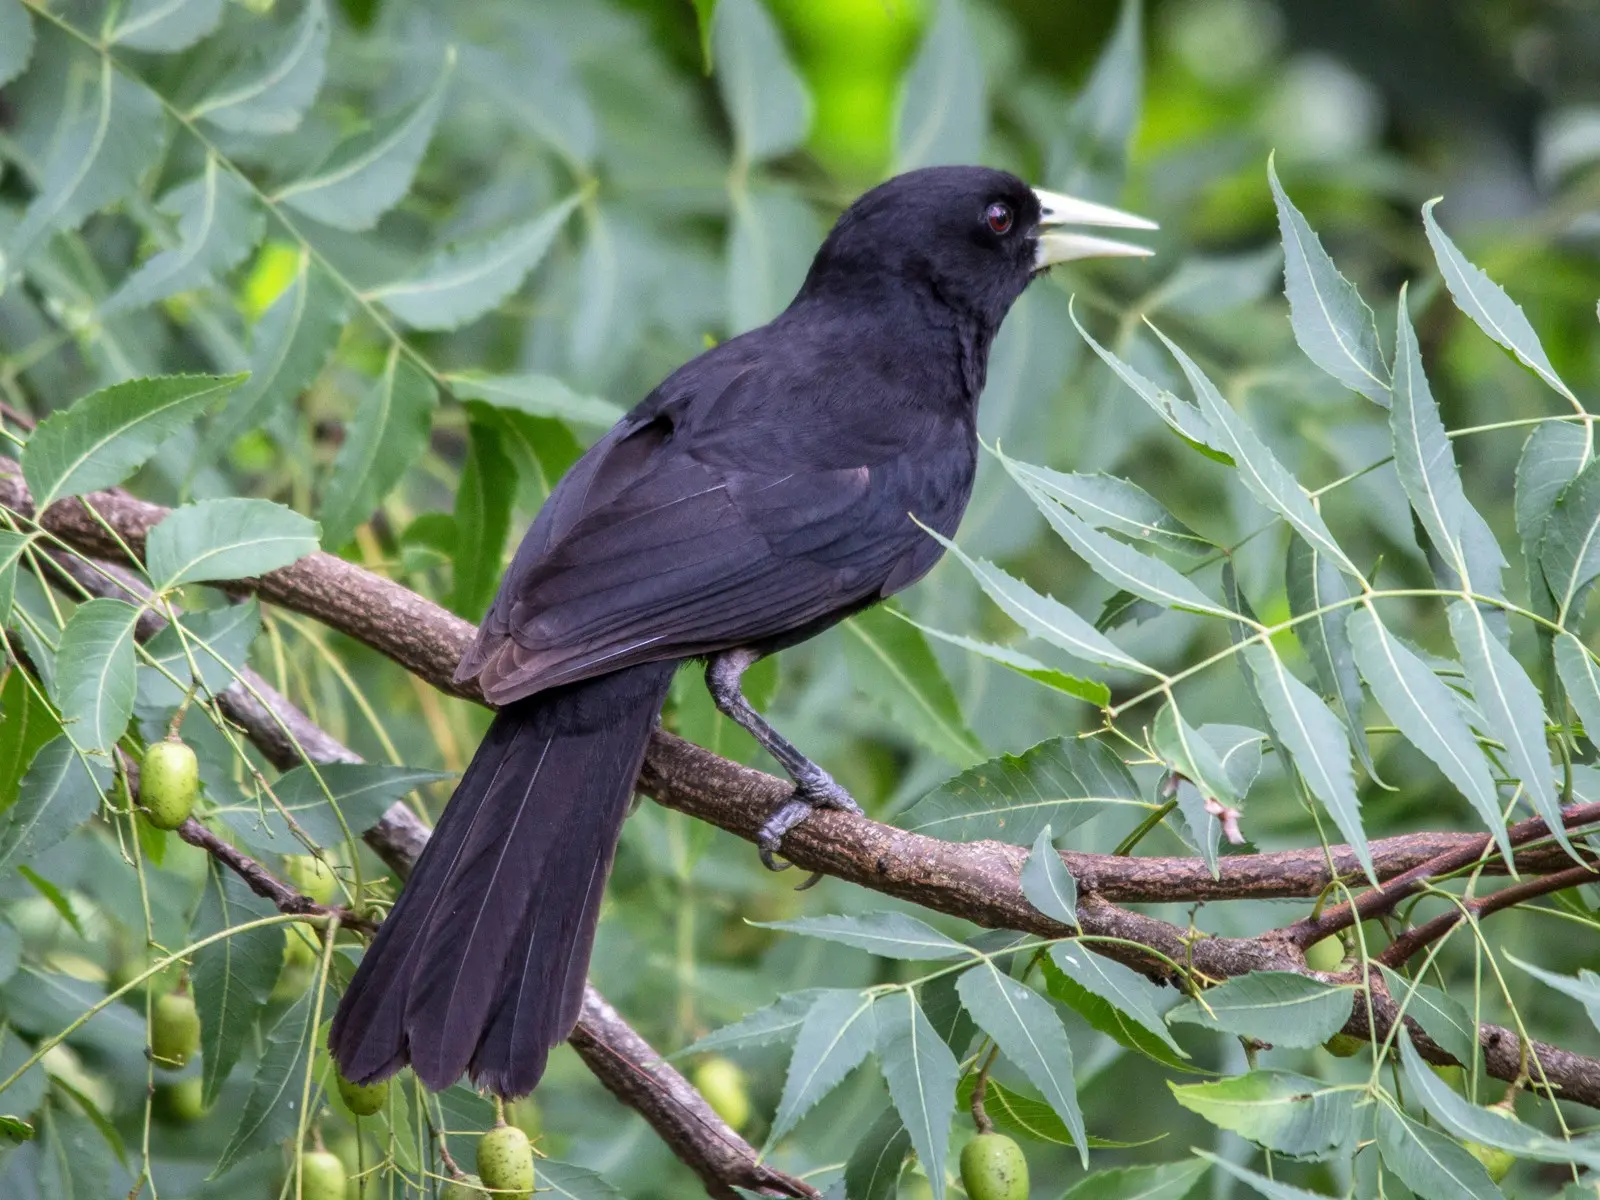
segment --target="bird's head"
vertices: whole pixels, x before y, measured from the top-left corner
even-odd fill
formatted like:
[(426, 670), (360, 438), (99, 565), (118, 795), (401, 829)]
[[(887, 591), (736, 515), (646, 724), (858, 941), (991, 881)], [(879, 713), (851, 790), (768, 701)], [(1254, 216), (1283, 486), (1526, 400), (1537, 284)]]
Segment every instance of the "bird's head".
[(840, 218), (817, 254), (801, 294), (856, 294), (877, 299), (885, 288), (905, 284), (933, 291), (941, 301), (995, 327), (1032, 278), (1055, 263), (1095, 257), (1147, 256), (1151, 249), (1081, 231), (1080, 226), (1154, 230), (1156, 223), (1115, 209), (1032, 187), (1007, 172), (980, 167), (946, 166), (920, 169), (896, 176), (859, 197)]

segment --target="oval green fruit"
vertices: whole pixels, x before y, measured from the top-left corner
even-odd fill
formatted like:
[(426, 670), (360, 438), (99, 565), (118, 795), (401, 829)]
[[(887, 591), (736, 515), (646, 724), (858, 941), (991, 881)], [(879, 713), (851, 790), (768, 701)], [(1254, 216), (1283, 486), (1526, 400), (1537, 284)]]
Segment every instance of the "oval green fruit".
[(156, 1095), (156, 1106), (159, 1113), (172, 1124), (178, 1125), (189, 1124), (201, 1118), (206, 1111), (203, 1095), (203, 1084), (201, 1076), (196, 1075), (158, 1087)]
[(479, 1177), (486, 1188), (511, 1200), (525, 1200), (532, 1195), (536, 1183), (532, 1150), (527, 1134), (515, 1126), (499, 1125), (482, 1135), (477, 1146), (476, 1161)]
[(693, 1073), (692, 1082), (717, 1114), (733, 1129), (740, 1130), (748, 1121), (751, 1114), (751, 1105), (744, 1073), (737, 1064), (722, 1056), (714, 1056), (701, 1062)]
[(1364, 1039), (1341, 1033), (1336, 1033), (1323, 1044), (1323, 1048), (1336, 1057), (1345, 1058), (1353, 1057), (1359, 1054), (1370, 1044)]
[(440, 1200), (484, 1200), (487, 1194), (483, 1189), (481, 1180), (475, 1175), (469, 1174), (450, 1180), (445, 1186), (440, 1195)]
[(387, 1079), (364, 1085), (354, 1083), (339, 1075), (337, 1081), (337, 1089), (342, 1101), (352, 1114), (359, 1117), (370, 1116), (382, 1110), (388, 1098), (389, 1084)]
[(302, 893), (317, 903), (325, 905), (331, 902), (335, 894), (336, 880), (332, 869), (328, 863), (313, 855), (290, 855), (285, 857), (285, 873), (289, 881)]
[(1345, 958), (1345, 947), (1338, 935), (1319, 940), (1306, 950), (1305, 955), (1308, 966), (1313, 970), (1329, 973), (1340, 971)]
[(1473, 1142), (1464, 1142), (1463, 1147), (1484, 1166), (1493, 1183), (1499, 1184), (1509, 1173), (1516, 1160), (1515, 1156), (1507, 1151)]
[(153, 743), (146, 751), (140, 766), (140, 802), (146, 819), (158, 829), (175, 830), (191, 815), (199, 791), (199, 765), (194, 751), (181, 741), (164, 740)]
[(200, 1023), (193, 998), (185, 990), (168, 993), (157, 999), (151, 1019), (150, 1036), (151, 1053), (157, 1065), (170, 1069), (176, 1069), (185, 1065), (200, 1046)]
[(346, 1200), (347, 1176), (344, 1166), (337, 1156), (326, 1150), (314, 1150), (303, 1153), (301, 1164), (301, 1200)]
[(1029, 1192), (1029, 1174), (1026, 1158), (1016, 1142), (1003, 1134), (988, 1133), (977, 1135), (964, 1147), (960, 1157), (960, 1175), (970, 1200), (1027, 1200)]

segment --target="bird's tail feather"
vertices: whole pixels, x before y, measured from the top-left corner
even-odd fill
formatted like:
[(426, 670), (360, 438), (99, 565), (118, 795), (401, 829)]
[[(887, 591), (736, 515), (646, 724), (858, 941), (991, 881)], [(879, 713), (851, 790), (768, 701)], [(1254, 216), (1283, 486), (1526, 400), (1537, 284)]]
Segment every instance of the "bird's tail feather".
[(468, 1069), (476, 1082), (506, 1096), (527, 1093), (538, 1083), (550, 1049), (568, 1036), (578, 1016), (601, 897), (639, 765), (676, 664), (640, 665), (517, 701), (499, 711), (403, 891), (365, 956), (334, 1018), (329, 1048), (345, 1077), (360, 1083), (388, 1076), (410, 1062), (426, 1086), (442, 1090)]

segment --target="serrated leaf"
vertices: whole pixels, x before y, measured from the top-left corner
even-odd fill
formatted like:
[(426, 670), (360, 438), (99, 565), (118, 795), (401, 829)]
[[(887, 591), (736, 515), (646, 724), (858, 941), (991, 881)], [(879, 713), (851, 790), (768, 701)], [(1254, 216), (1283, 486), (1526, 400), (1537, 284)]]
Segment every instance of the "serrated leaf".
[(986, 135), (988, 109), (983, 64), (975, 35), (959, 0), (939, 0), (932, 20), (905, 75), (896, 107), (894, 142), (895, 171), (900, 172), (927, 166), (978, 161)]
[(20, 453), (21, 463), (34, 503), (40, 511), (59, 498), (78, 495), (119, 484), (147, 461), (164, 441), (242, 381), (245, 376), (174, 375), (131, 380), (96, 391), (42, 421)]
[(468, 423), (468, 449), (457, 488), (454, 517), (457, 535), (453, 557), (453, 583), (449, 606), (459, 615), (474, 621), (481, 619), (498, 586), (503, 571), (505, 545), (511, 523), (511, 511), (516, 492), (516, 466), (502, 444), (498, 425), (473, 420)]
[(224, 498), (191, 503), (175, 509), (149, 532), (146, 549), (146, 567), (159, 589), (164, 590), (184, 583), (234, 580), (259, 576), (286, 566), (318, 550), (320, 530), (316, 522), (275, 502), (252, 498)]
[(63, 113), (62, 124), (51, 139), (50, 152), (40, 171), (36, 191), (10, 237), (5, 251), (12, 267), (22, 266), (50, 232), (77, 228), (90, 215), (136, 192), (144, 175), (158, 163), (164, 144), (165, 124), (159, 101), (145, 86), (117, 70), (109, 56), (100, 59), (97, 88), (85, 90), (81, 97), (82, 111)]
[(1288, 1185), (1259, 1174), (1218, 1155), (1196, 1148), (1192, 1152), (1207, 1163), (1223, 1170), (1269, 1200), (1327, 1200), (1324, 1194)]
[(1508, 952), (1504, 952), (1506, 957), (1521, 969), (1548, 986), (1566, 995), (1582, 1004), (1591, 1022), (1600, 1030), (1600, 973), (1581, 967), (1575, 976), (1567, 976), (1548, 971), (1523, 961)]
[(936, 754), (960, 767), (985, 760), (986, 750), (967, 725), (953, 691), (930, 647), (919, 631), (880, 606), (860, 613), (843, 623), (845, 655), (853, 684), (861, 691), (882, 705), (904, 730)]
[(1545, 733), (1546, 718), (1540, 694), (1509, 650), (1494, 636), (1477, 604), (1459, 599), (1449, 604), (1449, 625), (1474, 696), (1490, 733), (1504, 744), (1508, 773), (1521, 781), (1525, 795), (1536, 812), (1545, 819), (1557, 841), (1572, 854), (1572, 846), (1562, 822)]
[(875, 1047), (881, 1071), (893, 1100), (933, 1189), (934, 1200), (942, 1200), (950, 1125), (960, 1068), (951, 1050), (931, 1026), (910, 988), (881, 995), (872, 1007), (876, 1032)]
[(1426, 234), (1447, 287), (1458, 308), (1469, 317), (1490, 337), (1511, 353), (1561, 395), (1577, 403), (1573, 393), (1556, 374), (1531, 325), (1519, 306), (1480, 269), (1466, 259), (1436, 221), (1432, 211), (1440, 199), (1436, 198), (1423, 205), (1422, 212)]
[(249, 648), (261, 626), (260, 604), (254, 598), (212, 610), (181, 613), (177, 622), (182, 634), (170, 624), (143, 645), (136, 705), (141, 710), (174, 708), (182, 702), (198, 671), (201, 697), (214, 696), (229, 688), (247, 663)]
[(58, 647), (55, 698), (67, 735), (80, 750), (108, 755), (130, 719), (136, 692), (134, 634), (139, 609), (121, 600), (96, 597), (79, 606), (67, 621)]
[(216, 156), (208, 155), (202, 175), (171, 190), (157, 206), (176, 219), (179, 245), (160, 251), (141, 264), (102, 305), (102, 312), (109, 315), (210, 285), (243, 260), (262, 237), (265, 219), (255, 202), (253, 190), (231, 171), (222, 169)]
[(391, 347), (385, 371), (361, 399), (349, 423), (325, 490), (320, 515), (325, 546), (343, 546), (359, 524), (366, 521), (426, 446), (438, 394), (431, 380), (395, 346)]
[(1548, 420), (1536, 427), (1526, 441), (1517, 466), (1515, 481), (1515, 513), (1517, 529), (1529, 560), (1537, 562), (1546, 521), (1562, 492), (1588, 462), (1591, 450), (1591, 434), (1583, 424)]
[(1085, 1166), (1088, 1160), (1085, 1130), (1076, 1094), (1071, 1047), (1061, 1020), (1047, 1000), (1023, 984), (1004, 975), (988, 960), (961, 975), (956, 986), (963, 1003), (979, 1027), (993, 1039), (1009, 1062), (1020, 1069), (1069, 1129)]
[(787, 1133), (806, 1113), (863, 1061), (875, 1044), (874, 1003), (871, 995), (849, 990), (828, 989), (819, 994), (799, 1029), (779, 1105), (766, 1141), (769, 1147)]
[[(312, 841), (320, 846), (334, 846), (346, 840), (346, 828), (355, 836), (373, 825), (391, 804), (419, 786), (446, 778), (444, 773), (397, 765), (360, 763), (324, 763), (316, 767), (300, 766), (282, 774), (272, 785), (277, 800)], [(259, 817), (253, 804), (248, 810), (248, 819), (234, 821), (242, 837), (264, 850), (281, 853), (304, 853), (304, 846), (289, 833), (281, 815), (271, 806)]]
[(1347, 578), (1329, 561), (1298, 535), (1290, 535), (1286, 569), (1286, 587), (1292, 615), (1298, 619), (1295, 634), (1312, 665), (1322, 694), (1334, 697), (1338, 712), (1368, 773), (1376, 775), (1362, 717), (1363, 694), (1347, 628), (1348, 608), (1338, 606), (1353, 595)]
[(1067, 925), (1077, 926), (1077, 890), (1076, 883), (1053, 844), (1051, 827), (1047, 824), (1038, 834), (1020, 875), (1020, 884), (1024, 895), (1033, 906), (1047, 917)]
[(818, 232), (813, 210), (798, 194), (767, 184), (739, 190), (731, 196), (732, 212), (728, 230), (725, 283), (729, 332), (740, 333), (767, 323), (787, 307), (804, 280), (817, 246)]
[(1600, 738), (1600, 668), (1582, 642), (1572, 633), (1564, 631), (1554, 639), (1554, 657), (1560, 680), (1584, 728), (1585, 735), (1593, 742)]
[[(1202, 799), (1214, 801), (1226, 809), (1238, 809), (1241, 799), (1215, 747), (1184, 720), (1174, 701), (1169, 700), (1158, 713), (1150, 731), (1153, 748), (1173, 772), (1192, 783)], [(1216, 842), (1208, 831), (1217, 823), (1212, 815), (1202, 811), (1186, 815), (1204, 859), (1214, 877), (1218, 871)]]
[(1011, 458), (1012, 474), (1032, 489), (1057, 501), (1093, 527), (1123, 535), (1131, 540), (1151, 543), (1184, 554), (1207, 554), (1216, 547), (1175, 518), (1167, 509), (1141, 488), (1127, 480), (1104, 474), (1064, 473)]
[(1330, 985), (1294, 972), (1258, 971), (1229, 979), (1218, 987), (1207, 989), (1202, 996), (1185, 1001), (1167, 1014), (1167, 1020), (1189, 1023), (1278, 1046), (1309, 1048), (1319, 1045), (1339, 1031), (1350, 1018), (1354, 989)]
[(716, 9), (711, 37), (711, 51), (719, 90), (733, 130), (736, 157), (744, 163), (759, 162), (792, 151), (804, 141), (811, 120), (811, 102), (806, 86), (790, 61), (776, 23), (758, 0), (722, 0)]
[(913, 620), (896, 610), (890, 610), (928, 636), (975, 654), (1053, 689), (1103, 708), (1110, 703), (1110, 688), (1101, 682), (1072, 675), (1043, 663), (1009, 647), (981, 641), (942, 631)]
[(1470, 1066), (1475, 1056), (1478, 1040), (1471, 1015), (1463, 1004), (1438, 988), (1406, 978), (1380, 962), (1379, 969), (1391, 996), (1405, 1007), (1405, 1016), (1415, 1021), (1430, 1038), (1465, 1066)]
[(111, 769), (83, 757), (65, 736), (57, 736), (37, 753), (22, 780), (16, 802), (0, 818), (0, 872), (6, 872), (57, 844), (96, 813), (104, 790), (111, 784)]
[(446, 247), (409, 276), (363, 293), (366, 299), (379, 301), (413, 328), (432, 330), (456, 329), (491, 311), (513, 293), (544, 257), (581, 198), (573, 194), (532, 219), (492, 237)]
[(1168, 1083), (1178, 1103), (1218, 1127), (1229, 1130), (1268, 1149), (1299, 1158), (1325, 1158), (1350, 1145), (1356, 1131), (1356, 1102), (1360, 1091), (1326, 1084), (1291, 1072), (1257, 1070), (1211, 1082), (1181, 1085)]
[(909, 914), (891, 911), (879, 911), (852, 916), (836, 915), (797, 918), (792, 920), (758, 924), (762, 927), (782, 930), (846, 944), (885, 957), (909, 960), (938, 960), (967, 957), (972, 953), (970, 949)]
[(1450, 782), (1467, 798), (1494, 837), (1502, 855), (1509, 861), (1511, 852), (1505, 831), (1498, 791), (1487, 759), (1451, 690), (1434, 671), (1388, 631), (1373, 609), (1361, 606), (1348, 616), (1348, 632), (1356, 663), (1380, 705), (1405, 737), (1440, 768)]
[(1539, 557), (1544, 576), (1554, 600), (1558, 623), (1575, 626), (1581, 619), (1584, 602), (1596, 578), (1600, 576), (1600, 459), (1589, 463), (1561, 493), (1550, 510), (1544, 525)]
[(17, 0), (0, 0), (0, 86), (4, 86), (23, 73), (31, 57), (34, 44), (34, 35), (28, 10)]
[(1458, 1143), (1410, 1118), (1389, 1104), (1379, 1103), (1376, 1114), (1377, 1140), (1384, 1164), (1417, 1196), (1427, 1200), (1492, 1200), (1502, 1194), (1482, 1164)]
[(1543, 1162), (1572, 1163), (1600, 1171), (1600, 1138), (1595, 1135), (1564, 1141), (1495, 1111), (1477, 1106), (1459, 1095), (1433, 1072), (1414, 1047), (1409, 1031), (1402, 1029), (1397, 1041), (1412, 1093), (1441, 1127), (1458, 1138), (1509, 1151), (1516, 1156)]
[(252, 1084), (238, 1121), (208, 1178), (214, 1180), (225, 1173), (236, 1163), (275, 1144), (295, 1132), (299, 1118), (297, 1110), (305, 1068), (307, 1051), (316, 1034), (311, 1021), (316, 987), (307, 990), (278, 1020), (266, 1037), (265, 1048), (256, 1067)]
[(576, 1165), (541, 1157), (538, 1161), (537, 1173), (539, 1190), (562, 1200), (624, 1200), (623, 1194), (597, 1173)]
[(1284, 191), (1269, 158), (1268, 175), (1275, 202), (1285, 254), (1285, 291), (1291, 308), (1291, 324), (1297, 341), (1306, 356), (1338, 381), (1386, 408), (1390, 403), (1390, 374), (1379, 343), (1374, 315), (1353, 284), (1341, 274), (1314, 231)]
[(454, 51), (447, 49), (444, 62), (432, 87), (417, 101), (336, 147), (325, 163), (312, 173), (280, 188), (271, 199), (334, 228), (353, 231), (369, 230), (379, 218), (404, 197), (430, 140), (442, 107), (455, 60)]
[(146, 52), (173, 53), (187, 48), (213, 32), (220, 21), (223, 9), (223, 0), (128, 0), (117, 15), (115, 26), (103, 37), (106, 43)]
[(1071, 983), (1104, 1001), (1160, 1042), (1173, 1054), (1184, 1059), (1189, 1057), (1173, 1038), (1158, 1007), (1170, 993), (1125, 965), (1069, 942), (1062, 942), (1050, 947), (1050, 963)]
[(608, 427), (622, 417), (624, 410), (607, 400), (576, 393), (558, 378), (547, 375), (494, 376), (461, 372), (443, 377), (451, 389), (459, 398), (486, 402), (499, 408), (596, 427)]
[(1190, 1193), (1207, 1168), (1207, 1163), (1194, 1159), (1118, 1168), (1096, 1172), (1080, 1180), (1065, 1193), (1061, 1200), (1181, 1200)]
[(8, 530), (0, 529), (0, 625), (9, 624), (15, 593), (16, 572), (19, 559), (33, 540), (31, 536)]
[(897, 824), (909, 831), (958, 842), (992, 838), (1017, 845), (1029, 845), (1047, 825), (1061, 836), (1115, 804), (1138, 804), (1137, 786), (1116, 752), (1098, 741), (1063, 737), (1040, 743), (1019, 756), (1004, 755), (963, 772), (918, 800), (897, 818)]
[(683, 1057), (702, 1053), (719, 1052), (771, 1045), (790, 1040), (797, 1034), (807, 1014), (826, 989), (812, 988), (785, 994), (772, 1003), (699, 1039), (672, 1057)]
[(850, 1200), (894, 1200), (906, 1157), (911, 1148), (910, 1137), (897, 1111), (891, 1106), (885, 1108), (853, 1150), (846, 1164), (843, 1179), (845, 1194)]
[[(284, 961), (284, 933), (279, 927), (271, 926), (238, 933), (197, 950), (189, 979), (201, 1024), (201, 1055), (204, 1104), (210, 1108), (252, 1034), (257, 1020), (264, 1010)], [(239, 924), (276, 914), (275, 905), (251, 892), (241, 879), (212, 860), (208, 867), (205, 884), (193, 924), (192, 937), (197, 940)]]
[(986, 594), (1009, 616), (1031, 634), (1087, 661), (1113, 669), (1123, 669), (1153, 676), (1156, 672), (1125, 653), (1077, 613), (1050, 597), (1039, 593), (986, 560), (969, 558), (955, 543), (930, 530), (930, 535), (969, 570)]
[(245, 54), (189, 113), (190, 120), (203, 119), (227, 131), (258, 134), (281, 134), (296, 130), (323, 82), (329, 37), (329, 22), (324, 0), (305, 0), (294, 23), (248, 44)]

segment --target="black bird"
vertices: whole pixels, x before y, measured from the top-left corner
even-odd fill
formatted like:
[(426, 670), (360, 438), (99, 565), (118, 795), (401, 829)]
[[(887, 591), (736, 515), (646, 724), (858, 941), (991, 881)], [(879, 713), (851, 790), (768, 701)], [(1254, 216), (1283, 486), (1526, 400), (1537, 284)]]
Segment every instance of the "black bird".
[(761, 856), (769, 867), (784, 834), (816, 806), (859, 810), (849, 795), (762, 719), (741, 696), (740, 677), (751, 664), (907, 587), (928, 572), (943, 550), (916, 522), (952, 536), (969, 499), (977, 459), (976, 409), (991, 344), (1007, 311), (1037, 273), (1065, 259), (1149, 253), (1140, 247), (1059, 229), (1066, 224), (1154, 228), (1150, 222), (1105, 207), (1030, 188), (1009, 173), (971, 167), (937, 167), (901, 174), (857, 199), (825, 239), (794, 302), (770, 324), (729, 340), (679, 368), (584, 455), (554, 490), (525, 537), (456, 679), (476, 682), (499, 711), (402, 893), (365, 955), (332, 1023), (331, 1051), (345, 1078), (368, 1083), (411, 1064), (427, 1087), (443, 1090), (467, 1071), (478, 1084), (506, 1097), (530, 1092), (578, 1017), (601, 897), (644, 751), (674, 671), (687, 659), (706, 659), (706, 682), (720, 710), (753, 734), (794, 779), (795, 793), (761, 831)]

